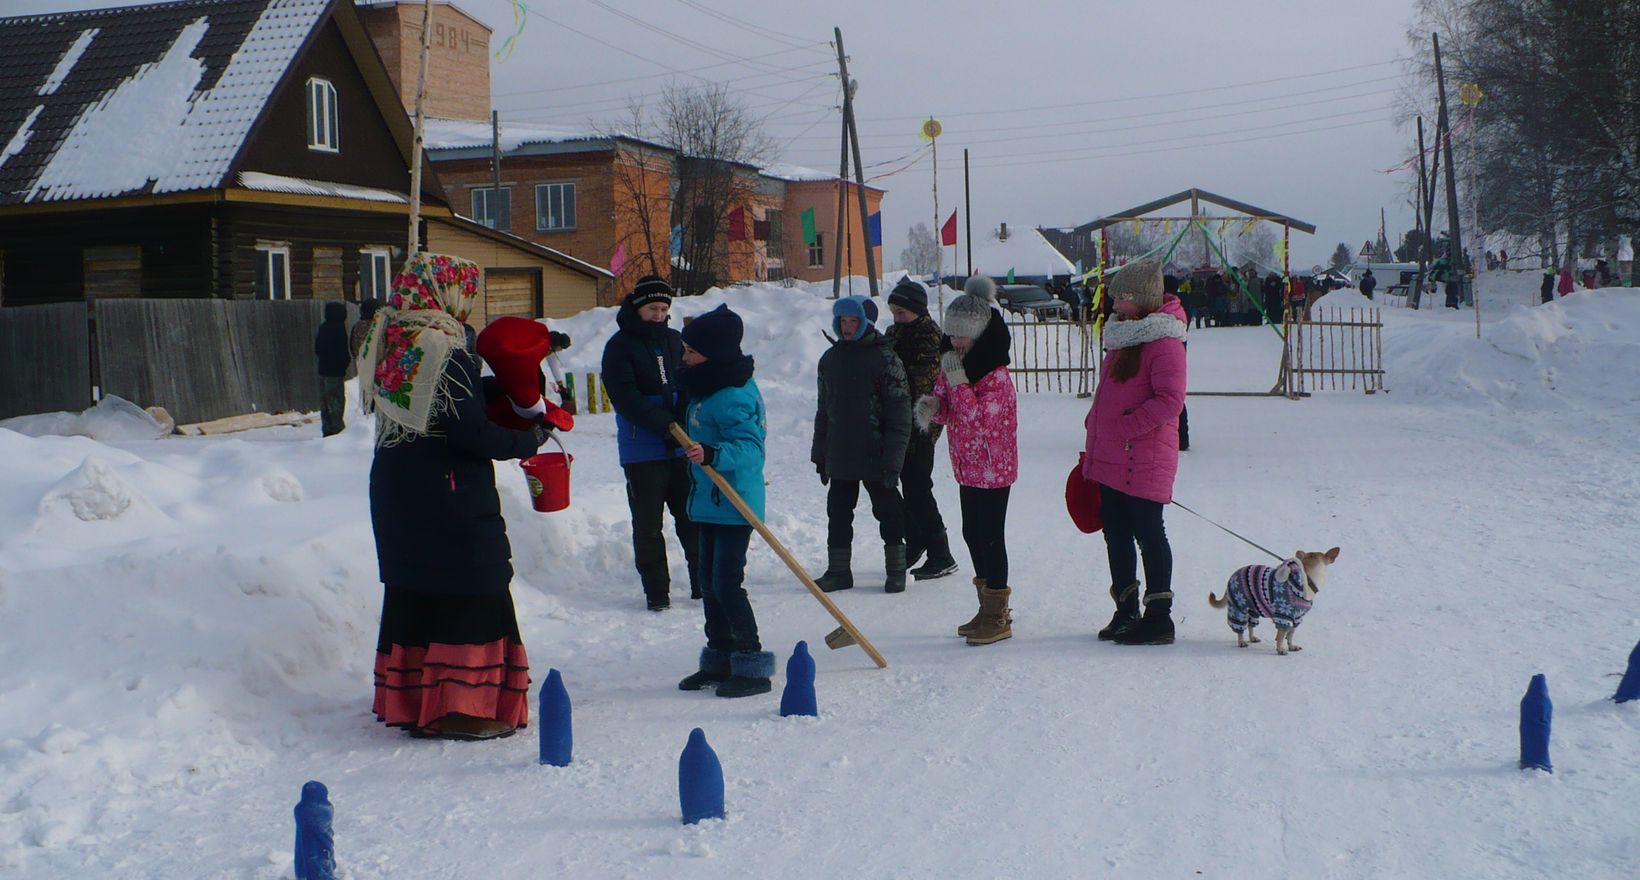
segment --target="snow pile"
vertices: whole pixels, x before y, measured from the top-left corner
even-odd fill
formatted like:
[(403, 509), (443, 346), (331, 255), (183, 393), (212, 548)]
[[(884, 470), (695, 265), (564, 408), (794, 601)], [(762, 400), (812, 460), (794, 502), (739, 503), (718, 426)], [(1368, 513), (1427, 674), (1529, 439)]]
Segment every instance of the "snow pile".
[(1613, 288), (1577, 293), (1536, 307), (1510, 306), (1497, 318), (1481, 325), (1481, 338), (1476, 339), (1472, 311), (1443, 309), (1441, 316), (1386, 308), (1384, 354), (1391, 391), (1511, 408), (1597, 410), (1640, 404), (1640, 292)]
[(21, 416), (0, 421), (0, 428), (33, 437), (54, 435), (89, 437), (106, 443), (133, 442), (157, 439), (171, 432), (146, 410), (116, 395), (106, 395), (94, 405), (78, 414), (61, 412)]

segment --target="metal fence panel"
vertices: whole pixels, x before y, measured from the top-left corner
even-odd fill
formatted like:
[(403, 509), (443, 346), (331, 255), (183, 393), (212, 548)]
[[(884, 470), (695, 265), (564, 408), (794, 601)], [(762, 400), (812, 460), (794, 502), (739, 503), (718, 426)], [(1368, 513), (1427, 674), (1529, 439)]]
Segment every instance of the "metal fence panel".
[(91, 405), (91, 367), (86, 303), (82, 302), (0, 308), (0, 418), (37, 413), (64, 411), (78, 412)]

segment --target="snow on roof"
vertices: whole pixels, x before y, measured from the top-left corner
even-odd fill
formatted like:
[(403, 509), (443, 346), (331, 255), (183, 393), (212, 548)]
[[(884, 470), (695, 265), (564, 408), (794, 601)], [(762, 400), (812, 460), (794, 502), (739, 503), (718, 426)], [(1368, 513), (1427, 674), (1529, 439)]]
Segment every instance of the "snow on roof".
[[(510, 152), (528, 144), (554, 144), (622, 139), (645, 143), (650, 142), (623, 131), (602, 132), (589, 129), (564, 129), (547, 126), (507, 122), (503, 120), (499, 126), (500, 150)], [(479, 147), (490, 148), (492, 144), (492, 124), (488, 121), (430, 117), (425, 120), (424, 144), (428, 150), (459, 149)]]
[(41, 96), (49, 95), (55, 92), (73, 69), (91, 42), (100, 32), (100, 28), (90, 28), (83, 31), (73, 44), (68, 48), (37, 93)]
[(972, 262), (975, 272), (998, 277), (1004, 276), (1011, 270), (1018, 276), (1052, 276), (1073, 274), (1075, 265), (1065, 257), (1034, 228), (1010, 228), (1007, 240), (999, 239), (999, 229), (992, 229), (980, 241), (974, 242)]
[(400, 204), (408, 203), (408, 195), (387, 190), (347, 184), (290, 177), (259, 172), (239, 172), (238, 183), (245, 188), (258, 191), (330, 196)]
[(586, 272), (608, 278), (615, 277), (610, 270), (579, 259), (561, 251), (538, 243), (506, 231), (498, 231), (491, 227), (459, 213), (453, 213), (454, 218), (463, 223), (488, 230), (489, 234), (514, 240), (522, 247), (551, 253), (563, 262), (577, 265), (583, 268)]
[[(838, 175), (805, 166), (787, 163), (772, 163), (760, 169), (760, 173), (765, 177), (792, 182), (828, 182), (837, 180)], [(882, 187), (867, 183), (866, 188), (885, 192)]]
[(330, 5), (326, 0), (186, 0), (182, 2), (0, 20), (0, 42), (28, 46), (0, 74), (0, 95), (16, 96), (23, 84), (41, 100), (25, 122), (8, 133), (10, 113), (0, 109), (0, 134), (16, 146), (0, 166), (0, 204), (109, 197), (135, 192), (177, 192), (218, 187), (279, 81)]

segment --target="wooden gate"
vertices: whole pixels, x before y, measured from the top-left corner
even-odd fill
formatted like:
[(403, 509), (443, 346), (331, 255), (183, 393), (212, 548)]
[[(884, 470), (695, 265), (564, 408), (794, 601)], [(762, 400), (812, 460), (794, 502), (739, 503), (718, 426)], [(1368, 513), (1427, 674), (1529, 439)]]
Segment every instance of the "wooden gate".
[(1311, 308), (1308, 316), (1287, 325), (1281, 388), (1288, 397), (1301, 397), (1318, 390), (1362, 390), (1369, 395), (1384, 390), (1381, 329), (1383, 325), (1379, 308)]
[(1065, 320), (1034, 320), (1012, 319), (1006, 322), (1011, 336), (1010, 363), (1008, 367), (1017, 392), (1073, 393), (1084, 398), (1092, 394), (1093, 380), (1099, 360), (1098, 341), (1092, 324)]

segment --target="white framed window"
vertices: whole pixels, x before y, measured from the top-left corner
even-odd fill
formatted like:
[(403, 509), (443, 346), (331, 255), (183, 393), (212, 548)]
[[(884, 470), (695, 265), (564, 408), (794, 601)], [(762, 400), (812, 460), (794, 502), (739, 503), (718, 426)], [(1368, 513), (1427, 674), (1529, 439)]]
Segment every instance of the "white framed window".
[(808, 255), (808, 264), (809, 268), (822, 268), (824, 265), (824, 256), (823, 233), (816, 232), (814, 238), (814, 242), (807, 247)]
[(385, 247), (370, 247), (361, 249), (359, 253), (359, 294), (361, 301), (365, 299), (374, 299), (385, 302), (389, 293), (391, 281), (390, 258), (390, 250)]
[(290, 248), (288, 244), (280, 243), (258, 243), (256, 248), (257, 254), (257, 271), (255, 285), (255, 298), (265, 300), (290, 300)]
[(339, 118), (337, 93), (333, 84), (325, 79), (314, 77), (307, 80), (307, 143), (309, 149), (328, 152), (339, 152)]
[(502, 187), (497, 198), (495, 187), (479, 187), (473, 189), (471, 193), (472, 209), (471, 218), (477, 222), (490, 228), (505, 232), (510, 231), (510, 221), (511, 207), (510, 203), (511, 187)]
[(542, 183), (536, 186), (536, 227), (538, 231), (551, 231), (572, 230), (576, 228), (575, 205), (576, 195), (574, 182)]

